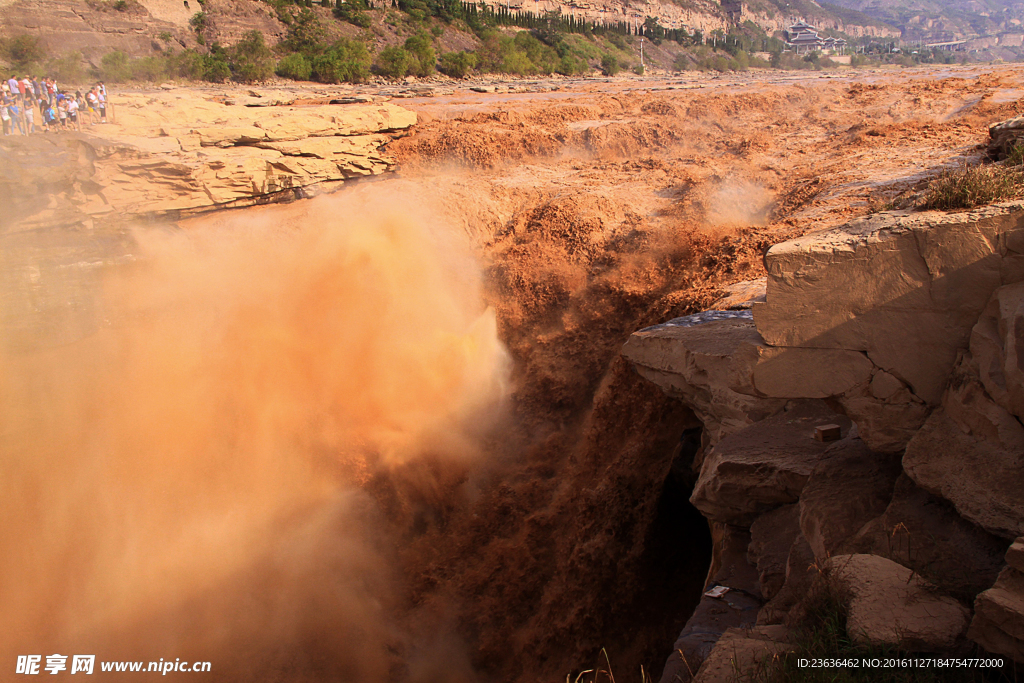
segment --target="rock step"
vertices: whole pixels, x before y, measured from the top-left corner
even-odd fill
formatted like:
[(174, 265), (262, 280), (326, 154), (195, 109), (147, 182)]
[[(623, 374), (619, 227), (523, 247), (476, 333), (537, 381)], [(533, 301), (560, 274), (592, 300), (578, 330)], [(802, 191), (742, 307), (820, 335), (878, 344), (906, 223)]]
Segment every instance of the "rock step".
[(979, 594), (975, 601), (975, 614), (968, 632), (970, 638), (991, 653), (1006, 656), (1018, 662), (1024, 663), (1024, 538), (1017, 538), (1006, 554), (1008, 566), (1003, 569), (993, 587)]

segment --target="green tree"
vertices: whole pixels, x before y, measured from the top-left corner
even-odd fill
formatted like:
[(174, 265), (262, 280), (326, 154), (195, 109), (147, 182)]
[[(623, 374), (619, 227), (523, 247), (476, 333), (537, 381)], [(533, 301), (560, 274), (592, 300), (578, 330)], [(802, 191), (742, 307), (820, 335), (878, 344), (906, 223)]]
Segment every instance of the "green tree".
[(365, 0), (338, 0), (333, 11), (334, 16), (339, 19), (363, 28), (369, 28), (372, 22), (369, 15), (365, 11), (367, 7)]
[(231, 77), (230, 60), (227, 51), (218, 43), (214, 43), (210, 48), (210, 53), (204, 57), (205, 71), (202, 78), (207, 81), (221, 83), (226, 81)]
[(436, 54), (432, 45), (432, 40), (430, 35), (424, 32), (420, 33), (407, 39), (405, 43), (405, 50), (413, 57), (408, 72), (420, 77), (427, 77), (434, 73), (436, 66)]
[(273, 74), (274, 60), (270, 49), (266, 44), (262, 33), (257, 30), (249, 30), (243, 37), (231, 50), (231, 69), (235, 80), (244, 83), (250, 83), (267, 80)]
[(317, 15), (309, 9), (303, 9), (295, 19), (288, 31), (284, 44), (290, 51), (302, 52), (308, 56), (321, 53), (324, 49), (324, 44), (327, 38), (327, 31)]
[(38, 37), (25, 34), (21, 34), (8, 39), (0, 39), (0, 53), (11, 66), (18, 71), (22, 71), (44, 59), (45, 53)]
[(85, 72), (83, 66), (83, 55), (79, 52), (69, 52), (60, 57), (54, 58), (50, 60), (46, 63), (46, 73), (56, 78), (58, 82), (67, 83), (79, 83), (83, 81), (85, 77)]
[(197, 35), (202, 35), (205, 30), (208, 26), (208, 22), (207, 15), (203, 11), (195, 13), (190, 19), (189, 24)]
[(392, 46), (383, 49), (378, 55), (376, 64), (376, 68), (379, 73), (386, 78), (397, 79), (402, 78), (408, 74), (413, 65), (414, 59), (410, 53), (401, 47)]
[(114, 50), (104, 55), (101, 59), (98, 71), (100, 76), (104, 81), (117, 83), (129, 80), (131, 73), (131, 67), (129, 57), (125, 52), (118, 50)]
[(229, 64), (226, 60), (214, 57), (206, 60), (206, 67), (203, 76), (203, 80), (218, 83), (225, 83), (231, 76), (231, 72)]
[(619, 72), (620, 68), (617, 58), (610, 54), (605, 54), (602, 58), (601, 63), (602, 69), (607, 76), (614, 76)]
[(440, 57), (439, 70), (450, 77), (459, 79), (463, 78), (471, 72), (476, 66), (477, 60), (475, 53), (463, 51), (458, 52), (454, 52), (443, 53)]
[(276, 73), (282, 77), (300, 81), (306, 81), (310, 79), (312, 71), (312, 67), (308, 58), (304, 55), (300, 53), (292, 53), (280, 60), (277, 66)]
[(311, 61), (311, 77), (319, 82), (334, 83), (342, 82), (361, 83), (369, 76), (369, 68), (372, 61), (364, 43), (358, 40), (342, 38), (333, 44), (321, 54), (314, 57)]

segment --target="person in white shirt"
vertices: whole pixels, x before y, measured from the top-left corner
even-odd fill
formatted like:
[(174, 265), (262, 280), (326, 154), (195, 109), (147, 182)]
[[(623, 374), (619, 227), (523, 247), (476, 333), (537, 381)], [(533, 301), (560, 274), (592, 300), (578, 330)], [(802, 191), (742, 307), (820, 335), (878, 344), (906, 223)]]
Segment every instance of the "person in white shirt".
[(67, 106), (67, 114), (70, 127), (80, 132), (81, 128), (78, 118), (79, 104), (77, 98), (69, 98)]
[(112, 102), (110, 100), (104, 83), (101, 80), (98, 84), (98, 96), (105, 107), (105, 111), (109, 111), (110, 117), (112, 122), (115, 121), (115, 116)]
[(95, 89), (101, 119), (101, 123), (107, 123), (106, 114), (106, 99), (104, 93), (104, 89), (98, 84)]
[(96, 123), (96, 113), (99, 107), (98, 100), (95, 87), (87, 93), (86, 98), (91, 126)]

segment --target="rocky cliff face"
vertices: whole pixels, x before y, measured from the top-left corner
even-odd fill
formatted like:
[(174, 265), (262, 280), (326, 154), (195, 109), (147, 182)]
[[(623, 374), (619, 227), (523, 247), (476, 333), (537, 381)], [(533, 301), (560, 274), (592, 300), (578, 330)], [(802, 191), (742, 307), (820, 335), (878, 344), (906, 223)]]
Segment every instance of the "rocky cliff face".
[[(115, 95), (110, 123), (91, 127), (88, 134), (5, 138), (0, 143), (11, 161), (0, 173), (0, 195), (6, 205), (18, 208), (6, 214), (0, 226), (0, 233), (56, 225), (108, 223), (111, 216), (120, 222), (141, 218), (177, 217), (213, 209), (247, 205), (314, 194), (333, 184), (353, 177), (373, 175), (389, 170), (393, 163), (383, 150), (394, 134), (415, 125), (416, 114), (391, 104), (367, 104), (286, 106), (295, 96), (270, 91), (234, 100), (212, 91), (208, 99), (175, 90)], [(39, 202), (38, 187), (50, 188), (46, 193), (60, 200)]]
[[(1024, 285), (1024, 203), (1009, 203), (961, 214), (881, 214), (771, 247), (767, 254), (765, 293), (724, 299), (720, 310), (679, 319), (634, 333), (622, 351), (642, 375), (689, 405), (704, 424), (702, 449), (695, 460), (700, 473), (690, 501), (706, 516), (722, 543), (716, 546), (719, 569), (708, 580), (725, 590), (704, 597), (718, 609), (700, 607), (678, 642), (663, 679), (686, 678), (687, 664), (708, 658), (699, 680), (712, 680), (723, 656), (707, 636), (733, 627), (798, 623), (802, 599), (823, 571), (845, 586), (851, 627), (865, 642), (924, 652), (965, 651), (974, 643), (991, 652), (1020, 660), (1024, 647), (1024, 582), (1017, 538), (1024, 535)], [(784, 631), (760, 630), (752, 634), (733, 631), (721, 642), (747, 664), (787, 639)]]

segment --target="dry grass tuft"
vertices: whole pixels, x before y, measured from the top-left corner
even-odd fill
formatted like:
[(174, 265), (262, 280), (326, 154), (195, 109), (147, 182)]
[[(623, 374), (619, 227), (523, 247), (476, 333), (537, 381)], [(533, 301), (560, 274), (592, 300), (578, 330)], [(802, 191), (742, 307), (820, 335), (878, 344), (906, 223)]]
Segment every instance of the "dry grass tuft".
[(959, 168), (945, 171), (929, 185), (918, 208), (946, 210), (968, 209), (1010, 199), (1020, 195), (1024, 187), (1024, 175), (1014, 167), (998, 164), (977, 166), (963, 166)]

